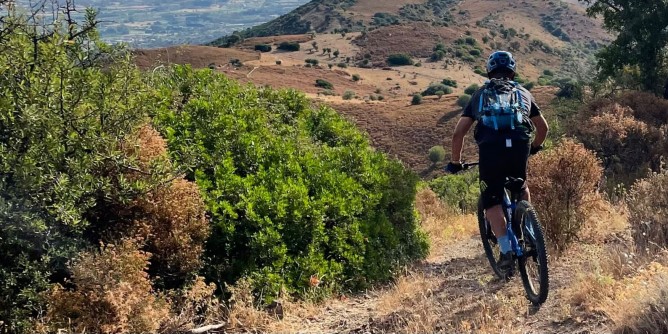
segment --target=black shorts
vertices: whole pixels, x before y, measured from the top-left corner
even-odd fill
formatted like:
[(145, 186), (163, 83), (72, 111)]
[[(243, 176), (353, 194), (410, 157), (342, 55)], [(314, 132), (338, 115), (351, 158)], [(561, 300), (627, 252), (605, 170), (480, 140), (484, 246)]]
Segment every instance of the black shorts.
[[(493, 142), (487, 142), (479, 144), (479, 167), (481, 196), (483, 208), (486, 209), (503, 203), (504, 187), (506, 177), (512, 177), (526, 179), (527, 169), (527, 165), (530, 149), (530, 142), (516, 139), (511, 141), (511, 147), (507, 147), (506, 140), (501, 140)], [(526, 189), (526, 181), (525, 184), (521, 189)]]

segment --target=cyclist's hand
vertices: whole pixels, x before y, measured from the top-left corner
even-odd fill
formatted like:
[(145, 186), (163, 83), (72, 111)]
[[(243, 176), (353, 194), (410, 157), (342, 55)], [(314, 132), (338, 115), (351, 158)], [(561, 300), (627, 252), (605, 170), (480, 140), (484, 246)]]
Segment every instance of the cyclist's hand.
[(463, 170), (463, 167), (461, 163), (455, 162), (450, 162), (445, 168), (445, 170), (452, 174), (455, 174)]
[(530, 151), (530, 155), (534, 155), (536, 154), (543, 149), (543, 145), (536, 146), (538, 147), (531, 146)]

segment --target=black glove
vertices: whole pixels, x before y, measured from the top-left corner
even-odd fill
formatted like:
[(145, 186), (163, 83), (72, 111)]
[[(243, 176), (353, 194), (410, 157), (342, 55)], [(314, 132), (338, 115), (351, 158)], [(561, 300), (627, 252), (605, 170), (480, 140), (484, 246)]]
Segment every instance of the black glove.
[(457, 163), (449, 162), (447, 166), (446, 165), (445, 170), (452, 174), (455, 174), (463, 170), (463, 167), (461, 163)]
[(540, 146), (534, 147), (532, 146), (530, 149), (530, 155), (534, 155), (543, 149), (543, 145), (538, 145)]

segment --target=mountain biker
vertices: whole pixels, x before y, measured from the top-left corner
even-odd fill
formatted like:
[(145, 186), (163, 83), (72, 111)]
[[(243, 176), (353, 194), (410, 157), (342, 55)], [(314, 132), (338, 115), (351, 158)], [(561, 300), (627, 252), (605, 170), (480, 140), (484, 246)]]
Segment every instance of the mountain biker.
[[(501, 256), (497, 265), (500, 270), (509, 272), (513, 263), (511, 244), (506, 233), (506, 221), (501, 204), (503, 200), (504, 185), (506, 177), (512, 177), (526, 179), (528, 157), (541, 150), (548, 131), (548, 125), (530, 92), (514, 81), (516, 70), (516, 63), (511, 53), (506, 51), (496, 51), (489, 56), (486, 67), (489, 80), (477, 91), (472, 96), (470, 101), (464, 110), (456, 126), (452, 139), (452, 152), (451, 161), (445, 169), (453, 174), (462, 170), (461, 157), (464, 137), (477, 120), (474, 136), (479, 149), (479, 167), (481, 198), (482, 204), (501, 251)], [(529, 201), (531, 196), (525, 182), (523, 189), (523, 199)], [(535, 129), (535, 137), (530, 138)]]

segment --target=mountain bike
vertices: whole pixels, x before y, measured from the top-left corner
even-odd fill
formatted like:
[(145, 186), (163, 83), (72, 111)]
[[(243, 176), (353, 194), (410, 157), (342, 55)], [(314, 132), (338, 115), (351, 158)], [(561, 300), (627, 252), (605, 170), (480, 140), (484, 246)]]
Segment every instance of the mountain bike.
[[(506, 227), (516, 261), (527, 296), (532, 304), (539, 305), (546, 301), (549, 288), (549, 277), (548, 262), (543, 229), (538, 219), (535, 208), (527, 201), (522, 200), (522, 186), (525, 180), (513, 178), (507, 178), (504, 187), (504, 197), (502, 206), (507, 222)], [(483, 247), (487, 258), (495, 274), (502, 279), (507, 279), (512, 275), (512, 271), (504, 272), (498, 268), (497, 261), (500, 257), (500, 250), (490, 224), (485, 215), (481, 200), (478, 200), (478, 221)], [(468, 170), (479, 163), (462, 163), (463, 170)]]

